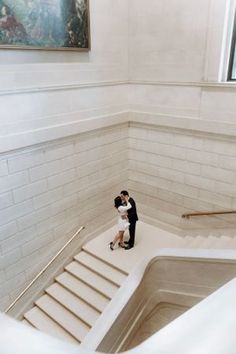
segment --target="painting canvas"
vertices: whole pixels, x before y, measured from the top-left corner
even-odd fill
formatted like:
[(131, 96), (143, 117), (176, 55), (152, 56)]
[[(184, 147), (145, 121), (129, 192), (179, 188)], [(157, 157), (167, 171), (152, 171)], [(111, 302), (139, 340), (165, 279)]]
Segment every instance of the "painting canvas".
[(0, 0), (0, 48), (25, 49), (63, 50), (90, 50), (89, 20), (89, 0)]

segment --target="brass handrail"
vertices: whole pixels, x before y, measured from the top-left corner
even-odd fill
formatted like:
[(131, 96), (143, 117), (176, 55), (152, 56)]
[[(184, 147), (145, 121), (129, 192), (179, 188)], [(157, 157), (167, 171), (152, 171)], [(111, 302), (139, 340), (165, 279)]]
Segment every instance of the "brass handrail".
[(86, 226), (81, 226), (77, 231), (66, 243), (57, 253), (45, 266), (35, 277), (28, 285), (17, 297), (7, 308), (4, 312), (7, 313), (11, 310), (14, 305), (18, 302), (27, 291), (36, 281), (48, 268), (55, 260), (64, 250), (74, 239), (85, 227)]
[(204, 212), (188, 213), (182, 214), (182, 218), (186, 218), (188, 219), (189, 217), (202, 216), (216, 215), (231, 214), (236, 213), (236, 210), (231, 210), (227, 211), (223, 211), (207, 212), (208, 211)]

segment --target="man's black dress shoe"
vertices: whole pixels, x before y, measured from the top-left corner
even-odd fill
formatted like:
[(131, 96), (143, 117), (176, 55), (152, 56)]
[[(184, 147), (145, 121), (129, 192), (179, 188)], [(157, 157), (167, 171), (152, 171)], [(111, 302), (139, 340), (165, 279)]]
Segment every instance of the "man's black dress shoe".
[(125, 250), (128, 250), (134, 247), (129, 245), (125, 247)]

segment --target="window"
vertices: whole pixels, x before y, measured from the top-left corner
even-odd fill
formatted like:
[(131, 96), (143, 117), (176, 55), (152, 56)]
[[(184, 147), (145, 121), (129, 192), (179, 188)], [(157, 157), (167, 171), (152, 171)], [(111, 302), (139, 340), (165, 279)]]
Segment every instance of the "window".
[(233, 33), (232, 37), (230, 55), (229, 64), (228, 77), (228, 81), (236, 81), (236, 11), (234, 17)]

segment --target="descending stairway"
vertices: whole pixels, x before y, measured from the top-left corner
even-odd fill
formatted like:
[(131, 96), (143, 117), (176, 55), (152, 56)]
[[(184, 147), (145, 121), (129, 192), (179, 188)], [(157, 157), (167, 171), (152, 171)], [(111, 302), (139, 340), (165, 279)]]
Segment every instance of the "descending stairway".
[(127, 273), (95, 255), (87, 250), (83, 249), (74, 259), (70, 264), (66, 266), (63, 273), (56, 277), (55, 282), (45, 290), (45, 294), (35, 302), (35, 306), (24, 315), (23, 322), (27, 325), (34, 327), (53, 336), (78, 344), (81, 343), (87, 334), (126, 278)]
[[(55, 278), (55, 282), (45, 290), (45, 293), (35, 302), (35, 306), (24, 315), (23, 321), (26, 325), (34, 327), (53, 336), (78, 344), (82, 343), (88, 333), (125, 280), (128, 274), (124, 269), (131, 269), (132, 267), (124, 267), (130, 257), (132, 266), (143, 256), (155, 248), (202, 248), (211, 249), (209, 248), (236, 249), (236, 237), (223, 235), (218, 237), (211, 235), (187, 235), (183, 237), (174, 235), (171, 237), (162, 237), (161, 232), (159, 238), (145, 238), (144, 244), (141, 236), (137, 241), (135, 249), (138, 256), (137, 258), (132, 258), (133, 252), (129, 258), (129, 253), (125, 252), (121, 261), (119, 252), (111, 255), (109, 251), (105, 261), (97, 250), (98, 248), (98, 239), (93, 240), (89, 247), (85, 245), (81, 252), (75, 256), (72, 262), (64, 268), (64, 272)], [(114, 262), (114, 260), (116, 254), (120, 262)], [(102, 244), (108, 240), (102, 239)]]
[(235, 249), (236, 247), (236, 238), (228, 236), (222, 235), (218, 237), (210, 235), (206, 237), (207, 236), (196, 235), (198, 236), (189, 236), (189, 235), (184, 237), (184, 245), (182, 246), (189, 248), (196, 248), (217, 249)]

